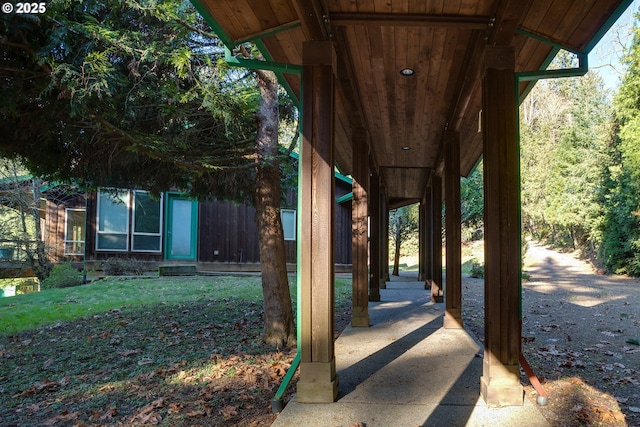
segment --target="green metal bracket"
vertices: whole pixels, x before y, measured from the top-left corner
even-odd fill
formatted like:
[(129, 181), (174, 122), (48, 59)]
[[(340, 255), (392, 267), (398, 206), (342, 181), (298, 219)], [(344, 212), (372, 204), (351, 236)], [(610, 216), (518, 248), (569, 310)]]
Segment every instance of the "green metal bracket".
[[(301, 66), (290, 65), (286, 67), (287, 64), (279, 64), (286, 66), (282, 68), (275, 66), (280, 63), (272, 62), (272, 58), (268, 56), (266, 48), (260, 39), (270, 34), (262, 34), (255, 40), (245, 40), (248, 41), (253, 41), (265, 57), (267, 63), (260, 62), (260, 64), (253, 64), (256, 65), (261, 65), (262, 69), (270, 70), (276, 72), (278, 80), (297, 105), (301, 102), (295, 95), (289, 84), (281, 73), (288, 73), (301, 74), (301, 71), (295, 71), (293, 67), (297, 67), (301, 70)], [(202, 0), (190, 0), (196, 9), (212, 29), (215, 34), (220, 38), (225, 47), (225, 57), (227, 54), (226, 50), (231, 51), (237, 44), (229, 35), (224, 32), (222, 27), (213, 17), (204, 5)], [(238, 60), (231, 66), (245, 67), (239, 62), (244, 60), (235, 58)], [(264, 68), (271, 61), (273, 68)], [(246, 68), (257, 69), (255, 66), (250, 66)], [(293, 24), (290, 28), (294, 28)], [(289, 30), (289, 27), (284, 28)]]
[(272, 71), (278, 73), (291, 73), (300, 75), (302, 72), (302, 67), (298, 65), (282, 63), (270, 61), (265, 61), (249, 59), (238, 58), (232, 55), (231, 50), (225, 46), (225, 60), (229, 65), (243, 68), (265, 70)]
[(533, 33), (522, 28), (517, 28), (516, 33), (541, 42), (554, 47), (558, 49), (561, 49), (578, 54), (580, 53), (580, 51), (557, 43), (550, 39), (535, 33)]
[(337, 204), (341, 204), (352, 200), (353, 198), (353, 192), (350, 192), (336, 199)]
[(528, 81), (534, 81), (542, 79), (572, 77), (584, 76), (588, 71), (588, 55), (585, 53), (577, 53), (579, 63), (578, 67), (566, 69), (540, 70), (516, 73), (517, 82)]
[(301, 354), (299, 351), (294, 358), (291, 365), (289, 369), (285, 375), (281, 384), (279, 388), (276, 393), (272, 402), (272, 412), (277, 413), (281, 412), (284, 407), (283, 398), (285, 392), (292, 378), (300, 363), (301, 359)]

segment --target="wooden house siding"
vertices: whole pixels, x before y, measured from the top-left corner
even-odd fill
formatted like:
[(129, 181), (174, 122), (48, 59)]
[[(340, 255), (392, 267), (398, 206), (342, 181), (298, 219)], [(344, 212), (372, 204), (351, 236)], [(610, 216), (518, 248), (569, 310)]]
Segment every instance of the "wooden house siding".
[(258, 231), (254, 219), (255, 209), (246, 205), (240, 205), (225, 201), (211, 200), (200, 204), (199, 212), (198, 251), (199, 262), (248, 263), (259, 263)]
[(84, 210), (85, 207), (84, 196), (80, 194), (65, 199), (64, 201), (47, 199), (44, 204), (45, 206), (44, 215), (42, 215), (42, 221), (44, 225), (44, 239), (48, 254), (52, 262), (59, 262), (71, 260), (81, 260), (82, 256), (65, 255), (65, 227), (66, 209), (77, 209)]
[[(212, 199), (198, 203), (197, 262), (204, 263), (212, 263), (211, 269), (215, 269), (215, 263), (244, 264), (256, 264), (260, 262), (258, 230), (254, 220), (255, 209), (250, 206)], [(83, 256), (64, 254), (66, 209), (85, 209), (84, 195), (80, 194), (63, 199), (46, 200), (45, 237), (52, 262), (81, 261)], [(163, 252), (133, 252), (129, 246), (129, 251), (108, 251), (96, 249), (97, 209), (98, 193), (89, 193), (86, 202), (87, 215), (85, 244), (87, 261), (102, 261), (114, 257), (136, 258), (142, 261), (160, 262), (164, 260), (164, 247), (167, 237), (163, 234)], [(335, 264), (351, 265), (351, 201), (335, 204)], [(286, 240), (285, 244), (287, 263), (293, 264), (297, 263), (297, 240)], [(351, 185), (344, 180), (336, 179), (336, 199), (351, 192)], [(283, 209), (297, 209), (296, 194), (292, 191), (285, 195), (283, 202)], [(162, 208), (167, 208), (163, 203)]]

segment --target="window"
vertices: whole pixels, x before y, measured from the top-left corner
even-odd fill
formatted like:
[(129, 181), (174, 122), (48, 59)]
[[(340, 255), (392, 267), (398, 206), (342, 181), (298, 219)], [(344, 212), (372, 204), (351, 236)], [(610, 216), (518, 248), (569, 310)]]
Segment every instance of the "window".
[(123, 251), (128, 251), (129, 217), (129, 193), (125, 191), (112, 192), (110, 191), (100, 191), (98, 195), (98, 213), (96, 250)]
[(98, 195), (98, 211), (96, 249), (100, 251), (128, 251), (131, 246), (131, 251), (142, 252), (161, 252), (162, 228), (162, 217), (161, 200), (152, 198), (146, 191), (101, 191)]
[(161, 251), (161, 236), (162, 212), (160, 200), (154, 199), (147, 193), (142, 191), (133, 191), (134, 200), (132, 248), (133, 251), (148, 251), (157, 252)]
[(284, 235), (284, 240), (296, 240), (296, 211), (288, 209), (281, 209), (281, 217)]
[(64, 255), (84, 255), (85, 239), (85, 209), (68, 209), (65, 210), (65, 223), (64, 246)]

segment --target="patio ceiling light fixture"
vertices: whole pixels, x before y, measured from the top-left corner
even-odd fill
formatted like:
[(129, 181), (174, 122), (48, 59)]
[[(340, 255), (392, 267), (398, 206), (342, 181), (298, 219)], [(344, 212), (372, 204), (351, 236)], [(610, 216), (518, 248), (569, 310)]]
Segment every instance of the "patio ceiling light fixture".
[(404, 68), (400, 70), (400, 74), (406, 77), (408, 77), (414, 75), (415, 71), (413, 69), (409, 68)]
[(403, 146), (400, 148), (404, 151), (408, 151), (411, 150), (411, 147), (409, 146)]

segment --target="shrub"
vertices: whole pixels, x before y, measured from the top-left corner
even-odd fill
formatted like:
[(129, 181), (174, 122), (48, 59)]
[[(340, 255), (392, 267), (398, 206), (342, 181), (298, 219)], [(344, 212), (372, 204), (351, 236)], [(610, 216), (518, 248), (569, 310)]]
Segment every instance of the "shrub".
[(145, 272), (145, 267), (144, 263), (134, 259), (128, 258), (110, 258), (102, 263), (103, 274), (110, 276), (137, 275), (141, 275)]
[(474, 278), (484, 278), (484, 264), (482, 264), (476, 260), (474, 259), (471, 266), (470, 276)]
[(41, 282), (41, 289), (62, 288), (82, 285), (84, 281), (83, 273), (71, 265), (71, 263), (66, 263), (64, 264), (59, 264), (54, 266), (48, 277)]

